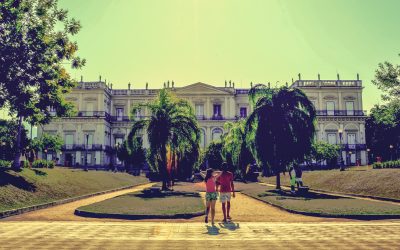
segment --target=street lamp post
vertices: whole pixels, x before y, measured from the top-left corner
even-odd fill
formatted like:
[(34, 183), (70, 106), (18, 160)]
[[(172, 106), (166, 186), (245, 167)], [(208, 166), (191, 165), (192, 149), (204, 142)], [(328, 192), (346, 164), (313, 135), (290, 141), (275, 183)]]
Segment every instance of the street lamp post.
[(389, 147), (390, 149), (391, 161), (393, 161), (393, 148), (394, 148), (392, 144), (391, 143)]
[(370, 150), (371, 149), (367, 148), (367, 165), (371, 164), (370, 163)]
[(341, 129), (338, 130), (339, 135), (340, 153), (340, 171), (344, 171), (345, 169), (344, 162), (342, 154), (342, 142), (343, 130)]
[(351, 161), (352, 151), (349, 151), (348, 156), (348, 163), (351, 164)]
[(115, 152), (115, 165), (114, 172), (118, 171), (117, 170), (118, 158), (118, 154), (117, 156), (120, 145), (120, 144), (119, 142), (115, 144), (116, 151)]
[(85, 135), (86, 139), (85, 154), (85, 169), (83, 170), (88, 171), (88, 165), (87, 167), (88, 161), (87, 163), (88, 155), (88, 146), (89, 134), (87, 134)]

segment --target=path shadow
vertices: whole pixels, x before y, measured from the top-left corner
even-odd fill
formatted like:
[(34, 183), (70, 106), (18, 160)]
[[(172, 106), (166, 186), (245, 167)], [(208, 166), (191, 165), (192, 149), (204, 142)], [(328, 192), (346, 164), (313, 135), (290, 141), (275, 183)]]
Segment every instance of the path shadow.
[(153, 192), (146, 189), (139, 193), (127, 194), (129, 196), (133, 196), (141, 198), (149, 199), (150, 198), (164, 198), (173, 196), (174, 197), (191, 197), (200, 198), (201, 196), (197, 193), (189, 192), (169, 191), (164, 192), (164, 191), (157, 192)]
[(47, 176), (47, 173), (43, 171), (36, 169), (32, 169), (35, 173), (36, 175), (43, 176)]
[(36, 186), (26, 180), (21, 176), (14, 175), (8, 172), (12, 172), (10, 171), (12, 170), (0, 169), (0, 187), (8, 185), (11, 185), (23, 190), (33, 192), (36, 190)]
[(304, 200), (325, 199), (346, 199), (343, 197), (335, 196), (326, 194), (316, 193), (310, 191), (306, 194), (301, 195), (297, 194), (293, 194), (288, 190), (269, 190), (257, 196), (261, 197), (272, 196), (274, 196), (278, 198), (276, 199), (281, 199), (300, 200)]
[(207, 231), (208, 234), (211, 235), (218, 235), (220, 234), (219, 230), (220, 230), (218, 227), (213, 224), (214, 225), (208, 226), (210, 225), (206, 225)]
[(229, 231), (234, 231), (240, 228), (240, 227), (239, 223), (235, 223), (232, 221), (228, 222), (219, 223), (219, 226), (224, 229), (231, 230)]

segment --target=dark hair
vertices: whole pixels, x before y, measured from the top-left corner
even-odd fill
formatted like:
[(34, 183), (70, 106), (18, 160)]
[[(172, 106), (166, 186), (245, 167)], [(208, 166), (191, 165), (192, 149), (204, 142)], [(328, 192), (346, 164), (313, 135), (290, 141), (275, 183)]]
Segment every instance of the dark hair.
[(228, 165), (226, 162), (223, 162), (221, 166), (221, 170), (224, 171), (228, 171), (229, 170)]
[(209, 178), (211, 178), (212, 177), (213, 169), (210, 168), (206, 170), (206, 175), (204, 181), (207, 182)]

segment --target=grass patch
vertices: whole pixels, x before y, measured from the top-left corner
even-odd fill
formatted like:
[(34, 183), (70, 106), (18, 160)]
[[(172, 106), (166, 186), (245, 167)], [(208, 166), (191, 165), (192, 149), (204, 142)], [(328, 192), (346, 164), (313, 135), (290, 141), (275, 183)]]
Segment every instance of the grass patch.
[[(341, 172), (338, 170), (314, 171), (304, 172), (303, 177), (304, 184), (310, 186), (311, 189), (342, 193), (361, 195), (395, 199), (400, 199), (400, 187), (399, 183), (400, 177), (400, 169), (374, 169), (362, 167), (354, 167)], [(266, 178), (262, 177), (260, 181), (272, 184), (275, 184), (275, 177), (270, 177)], [(281, 175), (282, 184), (289, 186), (289, 177), (287, 173), (285, 176)]]
[(101, 171), (92, 171), (86, 172), (81, 170), (75, 169), (56, 168), (52, 169), (24, 169), (20, 172), (16, 172), (10, 169), (1, 168), (0, 171), (0, 212), (3, 211), (25, 207), (89, 194), (108, 190), (122, 187), (144, 183), (148, 182), (147, 178), (143, 177), (137, 177), (124, 173), (116, 173)]
[(294, 196), (288, 190), (276, 191), (274, 188), (261, 185), (253, 186), (253, 187), (242, 191), (242, 193), (293, 212), (330, 217), (356, 217), (368, 219), (367, 217), (373, 218), (373, 216), (382, 217), (400, 217), (400, 206), (392, 204), (349, 198), (344, 198), (336, 196), (312, 193), (305, 197)]
[(127, 194), (86, 206), (81, 207), (77, 209), (77, 214), (80, 215), (92, 217), (107, 217), (116, 218), (135, 219), (158, 218), (186, 218), (196, 216), (204, 213), (204, 205), (200, 195), (196, 192), (191, 192), (177, 191), (153, 193), (148, 192), (144, 191)]

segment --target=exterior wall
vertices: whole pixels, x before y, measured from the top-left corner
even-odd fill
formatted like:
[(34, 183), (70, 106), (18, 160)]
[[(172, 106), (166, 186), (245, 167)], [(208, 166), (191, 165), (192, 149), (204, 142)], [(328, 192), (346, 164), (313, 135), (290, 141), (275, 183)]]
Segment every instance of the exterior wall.
[[(103, 82), (82, 82), (65, 98), (76, 106), (78, 112), (75, 117), (56, 119), (38, 131), (39, 137), (42, 132), (57, 134), (63, 137), (66, 144), (61, 154), (57, 156), (62, 164), (74, 165), (78, 164), (83, 165), (88, 161), (88, 165), (114, 165), (119, 163), (116, 159), (113, 149), (117, 146), (117, 142), (126, 139), (131, 127), (129, 116), (132, 105), (148, 102), (155, 98), (159, 90), (153, 89), (122, 89), (113, 90)], [(362, 110), (362, 90), (361, 81), (330, 81), (298, 80), (291, 87), (301, 88), (314, 104), (317, 111), (317, 139), (327, 141), (329, 136), (331, 140), (336, 136), (336, 143), (344, 144), (342, 152), (344, 161), (348, 164), (354, 157), (361, 160), (361, 164), (366, 164), (365, 131), (365, 114)], [(232, 87), (216, 87), (202, 83), (196, 83), (182, 88), (169, 88), (174, 94), (190, 102), (195, 110), (203, 136), (203, 142), (202, 147), (206, 147), (211, 141), (218, 139), (221, 134), (225, 132), (223, 127), (225, 122), (239, 120), (242, 108), (247, 110), (242, 110), (242, 115), (251, 113), (252, 109), (249, 103), (248, 94), (248, 89), (236, 89)], [(334, 102), (334, 113), (327, 111), (326, 102)], [(141, 110), (139, 114), (134, 114), (138, 119), (149, 114), (148, 110)], [(353, 102), (353, 111), (346, 112), (346, 102)], [(144, 147), (148, 147), (147, 136), (143, 134)], [(220, 113), (216, 112), (214, 105), (220, 105)], [(90, 147), (86, 146), (88, 133), (90, 137)], [(351, 143), (347, 142), (348, 134), (353, 138)], [(72, 145), (67, 145), (72, 138)], [(342, 130), (342, 140), (339, 134)], [(349, 157), (350, 152), (355, 155)]]

